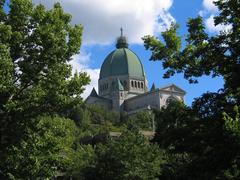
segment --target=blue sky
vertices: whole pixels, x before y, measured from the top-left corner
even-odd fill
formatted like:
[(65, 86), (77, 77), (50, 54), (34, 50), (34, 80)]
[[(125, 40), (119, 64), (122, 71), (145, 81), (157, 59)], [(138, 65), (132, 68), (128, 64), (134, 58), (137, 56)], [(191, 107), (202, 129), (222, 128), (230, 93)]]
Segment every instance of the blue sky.
[[(79, 54), (73, 57), (72, 63), (74, 71), (84, 71), (88, 72), (92, 79), (91, 84), (87, 86), (83, 96), (86, 97), (94, 86), (97, 90), (97, 83), (100, 67), (106, 56), (115, 49), (115, 43), (116, 39), (120, 34), (120, 27), (124, 28), (124, 34), (128, 39), (130, 44), (129, 48), (137, 54), (143, 63), (149, 84), (149, 89), (154, 81), (156, 87), (161, 87), (173, 83), (180, 87), (186, 91), (185, 101), (187, 105), (191, 105), (194, 98), (198, 97), (205, 92), (209, 91), (213, 92), (223, 87), (223, 81), (221, 77), (216, 78), (206, 77), (199, 78), (199, 84), (190, 84), (184, 79), (182, 74), (178, 74), (168, 79), (162, 79), (164, 71), (160, 61), (153, 62), (149, 60), (151, 53), (145, 50), (141, 37), (148, 34), (158, 36), (164, 29), (168, 28), (172, 21), (177, 22), (180, 26), (179, 32), (182, 37), (187, 33), (186, 23), (189, 17), (195, 17), (199, 15), (203, 16), (207, 28), (207, 32), (211, 35), (216, 34), (225, 27), (221, 26), (215, 27), (213, 21), (213, 17), (218, 13), (217, 8), (213, 5), (212, 0), (126, 0), (58, 0), (62, 5), (65, 11), (72, 14), (73, 24), (80, 24), (84, 25), (83, 43)], [(34, 4), (42, 3), (50, 9), (56, 0), (33, 0)]]

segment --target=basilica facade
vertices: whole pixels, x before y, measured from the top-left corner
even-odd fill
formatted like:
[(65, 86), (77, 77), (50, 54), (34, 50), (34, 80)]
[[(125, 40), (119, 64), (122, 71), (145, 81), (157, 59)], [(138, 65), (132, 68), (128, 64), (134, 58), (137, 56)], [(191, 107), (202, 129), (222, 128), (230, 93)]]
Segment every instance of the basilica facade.
[(109, 54), (105, 59), (101, 67), (100, 74), (98, 82), (98, 88), (99, 92), (97, 93), (94, 87), (91, 93), (87, 98), (86, 101), (89, 104), (98, 104), (110, 110), (113, 110), (121, 112), (126, 112), (130, 114), (143, 110), (150, 109), (159, 109), (164, 106), (165, 106), (171, 101), (175, 100), (184, 102), (184, 96), (186, 93), (185, 91), (173, 84), (167, 85), (161, 88), (156, 88), (154, 83), (149, 91), (148, 88), (148, 83), (144, 69), (143, 65), (140, 60), (138, 56), (132, 51), (128, 47), (126, 37), (122, 35), (117, 39), (116, 49)]

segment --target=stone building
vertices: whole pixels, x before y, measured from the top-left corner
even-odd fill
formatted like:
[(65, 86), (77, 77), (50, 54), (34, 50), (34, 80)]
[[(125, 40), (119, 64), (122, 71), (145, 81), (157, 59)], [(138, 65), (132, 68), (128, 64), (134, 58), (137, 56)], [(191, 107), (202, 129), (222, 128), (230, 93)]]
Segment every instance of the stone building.
[(171, 101), (175, 100), (184, 101), (185, 91), (173, 84), (171, 84), (161, 88), (155, 88), (155, 85), (153, 83), (151, 90), (148, 90), (148, 83), (145, 72), (144, 73), (144, 68), (138, 56), (132, 51), (128, 48), (128, 44), (126, 39), (121, 32), (121, 36), (117, 39), (116, 49), (109, 54), (105, 59), (101, 67), (98, 83), (99, 94), (94, 88), (91, 93), (87, 98), (86, 102), (90, 104), (98, 104), (103, 106), (109, 109), (117, 111), (124, 111), (130, 114), (142, 110), (152, 108), (160, 109), (162, 107), (167, 105)]

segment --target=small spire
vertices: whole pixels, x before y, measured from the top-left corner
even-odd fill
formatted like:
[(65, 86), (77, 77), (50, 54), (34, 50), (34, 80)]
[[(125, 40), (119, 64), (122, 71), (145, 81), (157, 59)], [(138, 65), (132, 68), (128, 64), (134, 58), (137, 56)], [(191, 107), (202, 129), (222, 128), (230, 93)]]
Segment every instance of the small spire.
[(93, 88), (90, 95), (92, 97), (98, 97), (98, 95), (95, 89), (96, 88)]
[(151, 91), (157, 90), (156, 89), (154, 82), (150, 90)]
[(120, 49), (118, 48), (128, 48), (128, 45), (127, 40), (125, 36), (123, 36), (123, 29), (121, 26), (120, 31), (121, 31), (121, 35), (122, 36), (118, 37), (116, 47), (116, 48)]

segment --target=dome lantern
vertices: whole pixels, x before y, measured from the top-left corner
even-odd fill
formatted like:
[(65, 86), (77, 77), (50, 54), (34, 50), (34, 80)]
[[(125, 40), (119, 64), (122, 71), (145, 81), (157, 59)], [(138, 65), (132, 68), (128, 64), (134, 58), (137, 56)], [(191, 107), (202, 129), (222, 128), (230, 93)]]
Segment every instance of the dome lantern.
[(145, 79), (145, 74), (143, 66), (140, 60), (136, 54), (128, 48), (128, 44), (125, 36), (123, 36), (123, 31), (121, 27), (121, 36), (117, 39), (116, 49), (111, 52), (105, 59), (101, 67), (99, 80), (100, 79), (106, 78), (114, 76), (120, 76), (124, 75), (140, 79)]
[(120, 27), (121, 35), (117, 40), (116, 48), (118, 49), (121, 48), (128, 48), (127, 38), (124, 36), (123, 35), (123, 29), (121, 28)]

